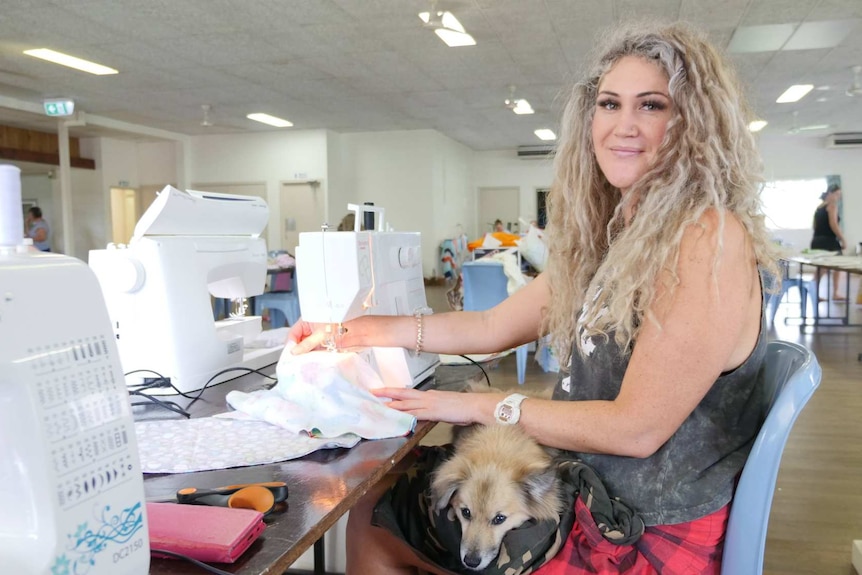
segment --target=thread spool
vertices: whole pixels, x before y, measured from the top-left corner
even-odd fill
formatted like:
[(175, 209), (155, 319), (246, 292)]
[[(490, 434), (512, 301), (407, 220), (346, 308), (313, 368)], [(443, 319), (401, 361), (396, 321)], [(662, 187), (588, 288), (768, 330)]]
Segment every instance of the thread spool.
[(20, 168), (9, 164), (0, 164), (0, 246), (16, 246), (22, 243), (24, 234), (22, 212)]

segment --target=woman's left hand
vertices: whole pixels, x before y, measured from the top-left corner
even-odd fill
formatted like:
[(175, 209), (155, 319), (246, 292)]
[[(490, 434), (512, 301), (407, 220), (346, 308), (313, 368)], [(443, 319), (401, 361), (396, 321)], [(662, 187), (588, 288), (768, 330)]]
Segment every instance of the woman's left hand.
[(503, 397), (498, 394), (486, 393), (473, 393), (442, 391), (433, 390), (425, 391), (403, 388), (382, 388), (370, 390), (377, 397), (392, 398), (391, 402), (385, 403), (389, 407), (410, 414), (420, 420), (444, 422), (456, 425), (466, 425), (474, 423), (487, 423), (493, 419), (493, 412), (497, 402)]

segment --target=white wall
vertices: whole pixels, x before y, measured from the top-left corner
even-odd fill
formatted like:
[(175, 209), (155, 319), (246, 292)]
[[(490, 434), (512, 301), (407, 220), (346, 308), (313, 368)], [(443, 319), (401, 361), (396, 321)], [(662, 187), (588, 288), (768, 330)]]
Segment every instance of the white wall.
[[(862, 148), (838, 149), (826, 149), (822, 138), (793, 136), (769, 137), (765, 135), (758, 141), (764, 164), (765, 180), (798, 179), (821, 177), (828, 175), (840, 175), (842, 184), (843, 218), (841, 223), (850, 249), (862, 240)], [(812, 233), (809, 229), (803, 238), (798, 233), (792, 243), (800, 247), (808, 247)]]
[[(239, 183), (266, 182), (266, 199), (270, 209), (270, 221), (282, 221), (288, 214), (281, 214), (279, 196), (282, 182), (314, 180), (320, 181), (319, 192), (328, 198), (327, 163), (327, 131), (288, 131), (247, 134), (199, 136), (192, 138), (188, 147), (187, 170), (189, 182), (208, 183)], [(281, 240), (279, 226), (269, 226), (266, 239), (268, 248), (273, 249), (280, 246)]]
[[(474, 189), (486, 187), (518, 187), (520, 191), (520, 216), (529, 221), (536, 218), (537, 211), (536, 190), (540, 188), (549, 188), (553, 179), (553, 162), (551, 158), (535, 159), (524, 159), (518, 158), (515, 150), (503, 150), (505, 151), (475, 152), (473, 161)], [(478, 222), (474, 221), (474, 225), (478, 226)]]
[[(343, 189), (338, 191), (337, 198), (356, 203), (371, 202), (384, 207), (386, 220), (396, 230), (421, 232), (422, 237), (423, 274), (427, 277), (439, 275), (439, 244), (443, 239), (451, 238), (456, 224), (471, 224), (475, 219), (475, 189), (471, 181), (471, 162), (473, 151), (433, 130), (343, 134), (340, 139), (339, 168), (343, 182)], [(337, 211), (333, 216), (336, 220), (340, 218)]]

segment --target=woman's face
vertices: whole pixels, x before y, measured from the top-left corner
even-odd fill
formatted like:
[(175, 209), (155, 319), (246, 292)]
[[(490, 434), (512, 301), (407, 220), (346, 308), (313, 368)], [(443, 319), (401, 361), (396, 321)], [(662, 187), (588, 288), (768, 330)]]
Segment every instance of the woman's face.
[(599, 83), (592, 126), (592, 136), (597, 162), (609, 183), (624, 192), (647, 172), (653, 161), (665, 134), (666, 128), (671, 116), (673, 103), (669, 95), (667, 76), (657, 65), (638, 56), (627, 56), (620, 59), (605, 75)]

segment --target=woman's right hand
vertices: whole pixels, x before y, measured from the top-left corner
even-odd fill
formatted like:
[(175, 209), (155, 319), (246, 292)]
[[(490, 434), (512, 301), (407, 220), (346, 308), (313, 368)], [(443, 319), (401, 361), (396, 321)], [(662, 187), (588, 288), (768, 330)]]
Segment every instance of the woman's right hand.
[(322, 347), (326, 338), (325, 329), (323, 325), (310, 323), (305, 321), (300, 318), (289, 330), (287, 341), (288, 346), (292, 345), (291, 354), (299, 354), (308, 352)]

